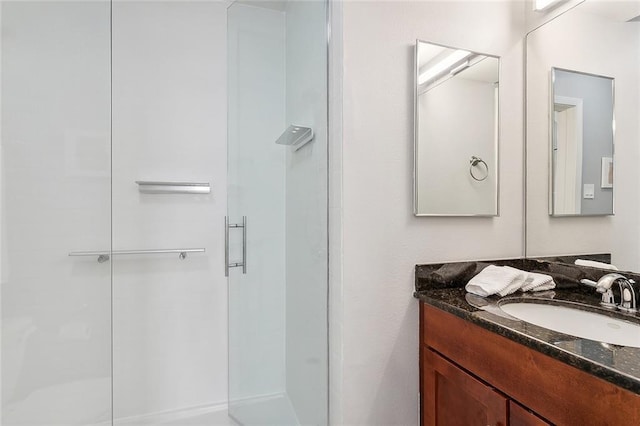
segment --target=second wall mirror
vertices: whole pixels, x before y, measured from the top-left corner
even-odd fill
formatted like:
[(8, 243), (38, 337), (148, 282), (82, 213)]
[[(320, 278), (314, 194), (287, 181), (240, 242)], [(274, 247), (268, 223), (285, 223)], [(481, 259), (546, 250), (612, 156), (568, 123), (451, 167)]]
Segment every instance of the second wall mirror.
[(550, 106), (551, 130), (550, 140), (551, 168), (550, 214), (554, 216), (573, 215), (613, 215), (613, 160), (614, 138), (614, 78), (557, 68), (552, 68), (551, 73), (552, 90), (550, 98), (553, 104)]
[(418, 216), (498, 216), (498, 150), (499, 120), (498, 116), (499, 82), (499, 57), (435, 44), (418, 40), (416, 44), (415, 93), (415, 153), (414, 176), (414, 214)]
[[(528, 33), (526, 37), (526, 256), (539, 257), (598, 254), (622, 270), (640, 271), (640, 200), (638, 159), (640, 155), (639, 97), (640, 89), (640, 5), (637, 1), (605, 2), (594, 0), (585, 0)], [(571, 109), (582, 103), (583, 155), (566, 155), (563, 161), (559, 153), (553, 154), (553, 116)], [(562, 119), (566, 131), (576, 127), (568, 124), (576, 121), (567, 115)], [(563, 183), (554, 178), (553, 167), (564, 172)], [(587, 90), (578, 88), (586, 84), (597, 87)], [(550, 210), (549, 205), (555, 196), (556, 206)], [(555, 75), (555, 83), (550, 85), (552, 69)], [(612, 128), (614, 108), (615, 112), (615, 132)], [(576, 162), (581, 158), (579, 164), (566, 164), (569, 160)], [(612, 138), (615, 133), (615, 153)], [(615, 84), (615, 109), (613, 90)], [(586, 111), (593, 107), (599, 110)]]

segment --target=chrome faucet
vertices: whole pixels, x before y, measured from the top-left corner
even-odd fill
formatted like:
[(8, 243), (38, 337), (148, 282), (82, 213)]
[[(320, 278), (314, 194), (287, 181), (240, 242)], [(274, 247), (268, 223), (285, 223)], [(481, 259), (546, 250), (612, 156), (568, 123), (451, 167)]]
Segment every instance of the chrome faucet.
[(619, 281), (621, 296), (621, 302), (618, 306), (619, 310), (630, 313), (634, 313), (638, 312), (636, 304), (637, 303), (636, 294), (633, 284), (635, 284), (635, 281), (631, 279), (627, 279)]
[[(611, 309), (618, 309), (625, 312), (632, 313), (637, 312), (636, 293), (634, 287), (635, 281), (627, 278), (620, 274), (614, 273), (610, 273), (603, 276), (596, 282), (586, 279), (581, 280), (582, 283), (590, 286), (595, 287), (596, 291), (602, 294), (601, 306)], [(618, 283), (620, 291), (621, 299), (620, 305), (616, 303), (614, 295), (611, 289), (614, 283)]]

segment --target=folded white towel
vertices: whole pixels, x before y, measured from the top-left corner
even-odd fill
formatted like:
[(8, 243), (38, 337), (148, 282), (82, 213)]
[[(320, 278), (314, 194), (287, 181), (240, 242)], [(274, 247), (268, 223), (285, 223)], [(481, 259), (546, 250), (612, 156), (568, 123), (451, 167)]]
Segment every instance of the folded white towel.
[(551, 276), (545, 274), (530, 272), (528, 272), (525, 281), (520, 289), (522, 292), (531, 291), (541, 291), (553, 289), (556, 285)]
[(609, 264), (601, 262), (594, 261), (590, 260), (578, 259), (576, 260), (575, 260), (574, 264), (580, 266), (585, 266), (597, 268), (617, 271), (618, 269), (616, 266)]
[(524, 292), (527, 291), (541, 291), (553, 289), (556, 285), (551, 276), (544, 274), (523, 271), (518, 269), (507, 266), (501, 266), (489, 265), (469, 281), (465, 287), (467, 292), (484, 297), (491, 295), (496, 294), (502, 297), (513, 293), (519, 289)]
[(489, 265), (469, 281), (465, 287), (467, 292), (484, 297), (495, 294), (505, 296), (514, 292), (521, 287), (526, 278), (526, 272), (514, 268), (510, 268), (492, 265)]

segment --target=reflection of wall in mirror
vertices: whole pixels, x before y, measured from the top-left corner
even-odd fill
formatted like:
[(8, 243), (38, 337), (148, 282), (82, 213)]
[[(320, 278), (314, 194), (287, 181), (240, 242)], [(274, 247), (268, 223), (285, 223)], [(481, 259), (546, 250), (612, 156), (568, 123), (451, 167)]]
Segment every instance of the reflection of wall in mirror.
[[(461, 74), (420, 95), (418, 101), (419, 138), (418, 157), (418, 212), (428, 214), (473, 214), (488, 215), (495, 214), (497, 194), (495, 188), (496, 179), (495, 102), (495, 85), (489, 82), (466, 79)], [(486, 163), (488, 168), (488, 177), (480, 182), (474, 180), (469, 173), (471, 156), (481, 157)], [(475, 172), (484, 176), (484, 169)]]
[[(638, 96), (640, 79), (638, 73), (640, 58), (640, 27), (637, 23), (615, 22), (608, 18), (581, 11), (585, 3), (527, 35), (527, 220), (527, 256), (541, 256), (611, 252), (613, 263), (622, 268), (640, 270), (640, 250), (637, 243), (629, 244), (630, 239), (640, 242), (640, 223), (637, 219), (640, 194), (637, 190), (637, 163), (640, 153), (637, 142), (640, 138), (640, 128), (637, 120), (639, 103)], [(616, 175), (614, 216), (556, 218), (549, 216), (549, 128), (549, 74), (552, 67), (577, 70), (615, 78), (615, 147)], [(600, 190), (600, 157), (596, 162), (598, 174), (594, 182), (596, 189)]]

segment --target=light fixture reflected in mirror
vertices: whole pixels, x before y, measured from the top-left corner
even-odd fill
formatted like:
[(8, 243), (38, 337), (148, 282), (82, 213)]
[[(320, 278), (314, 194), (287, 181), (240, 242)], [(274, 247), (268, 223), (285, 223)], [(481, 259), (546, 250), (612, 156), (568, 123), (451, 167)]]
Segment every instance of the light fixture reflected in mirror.
[(443, 53), (448, 53), (442, 59), (440, 54), (424, 65), (419, 71), (420, 73), (418, 78), (418, 82), (420, 85), (425, 84), (446, 73), (450, 73), (452, 69), (457, 69), (462, 61), (469, 57), (473, 53), (463, 50), (456, 50), (451, 53), (445, 52)]
[(533, 10), (539, 12), (548, 10), (561, 4), (569, 0), (534, 0), (533, 3)]

